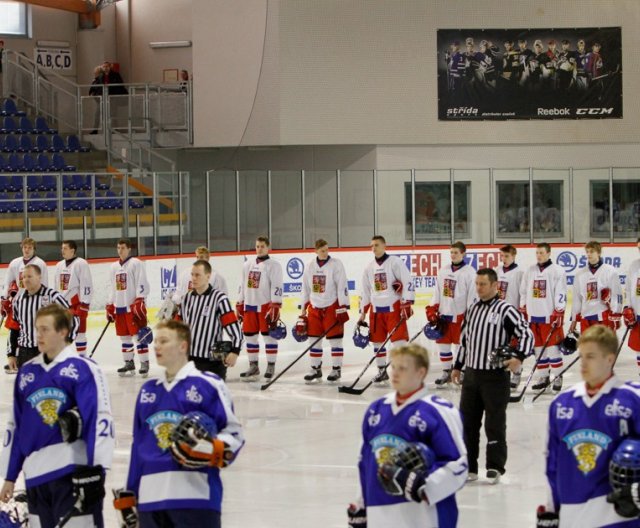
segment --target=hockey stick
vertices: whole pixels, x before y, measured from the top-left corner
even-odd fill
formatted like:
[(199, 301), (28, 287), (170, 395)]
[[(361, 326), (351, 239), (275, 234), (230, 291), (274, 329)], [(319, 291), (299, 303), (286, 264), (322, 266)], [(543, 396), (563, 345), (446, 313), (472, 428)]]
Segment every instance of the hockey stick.
[[(343, 387), (344, 390), (340, 391), (349, 394), (360, 395), (366, 391), (374, 382), (372, 378), (365, 386), (360, 389), (356, 389), (352, 387)], [(410, 339), (409, 343), (413, 342), (422, 332), (422, 329), (417, 333)], [(384, 368), (385, 373), (390, 365), (388, 361)]]
[(555, 332), (559, 325), (553, 325), (551, 330), (540, 352), (537, 357), (532, 369), (521, 392), (515, 396), (510, 396), (509, 403), (516, 403), (521, 401), (531, 381), (541, 359), (547, 347), (551, 337)]
[(108, 320), (93, 348), (88, 358), (92, 358), (95, 352), (105, 333), (112, 321)]
[(612, 368), (616, 366), (615, 365), (619, 356), (621, 350), (626, 340), (628, 334), (631, 329), (635, 324), (631, 326), (627, 326), (622, 338), (613, 363)]
[(339, 323), (336, 320), (331, 326), (308, 347), (295, 359), (273, 379), (267, 383), (263, 384), (260, 388), (262, 391), (267, 389), (273, 384), (285, 373), (320, 341)]
[(76, 514), (76, 513), (80, 513), (82, 504), (82, 497), (79, 497), (69, 511), (62, 517), (60, 519), (54, 528), (62, 528), (68, 523), (72, 516)]
[(354, 382), (349, 386), (339, 386), (338, 391), (342, 393), (355, 394), (361, 394), (364, 389), (361, 391), (354, 389), (355, 386), (376, 358), (379, 351), (382, 350), (402, 323), (406, 321), (405, 319), (401, 318), (400, 319), (379, 348), (378, 351), (375, 351), (371, 358)]

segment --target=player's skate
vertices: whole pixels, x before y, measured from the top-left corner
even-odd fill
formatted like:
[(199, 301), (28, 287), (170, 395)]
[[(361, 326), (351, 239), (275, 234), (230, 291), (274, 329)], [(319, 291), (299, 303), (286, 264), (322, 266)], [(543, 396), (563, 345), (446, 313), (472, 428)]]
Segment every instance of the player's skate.
[(268, 363), (267, 366), (264, 376), (265, 379), (271, 379), (273, 376), (275, 372), (275, 363)]
[(552, 389), (553, 393), (559, 393), (562, 389), (563, 384), (563, 380), (562, 376), (557, 376), (554, 380), (552, 384)]
[(118, 369), (117, 370), (118, 375), (122, 377), (135, 375), (135, 365), (133, 360), (125, 360), (124, 366)]
[(549, 376), (545, 376), (540, 378), (539, 379), (531, 388), (535, 391), (539, 391), (548, 387), (549, 383)]
[(149, 374), (149, 361), (141, 361), (141, 364), (138, 372), (143, 378), (147, 378)]
[(255, 381), (260, 373), (259, 369), (258, 362), (250, 362), (248, 370), (240, 374), (240, 379), (243, 381)]
[(517, 371), (519, 372), (513, 373), (511, 374), (510, 385), (511, 390), (513, 391), (517, 389), (521, 382), (521, 377), (522, 371)]
[(333, 367), (331, 372), (327, 377), (327, 381), (332, 383), (336, 382), (341, 379), (341, 367)]
[(441, 377), (435, 380), (436, 389), (437, 388), (445, 388), (446, 384), (449, 384), (451, 381), (451, 370), (449, 369), (444, 369), (442, 372)]
[(389, 381), (389, 378), (386, 367), (379, 367), (379, 370), (377, 375), (373, 378), (373, 382), (377, 384), (381, 384)]
[(304, 375), (304, 379), (307, 384), (311, 384), (322, 381), (322, 375), (321, 366), (317, 367), (312, 367), (308, 374)]

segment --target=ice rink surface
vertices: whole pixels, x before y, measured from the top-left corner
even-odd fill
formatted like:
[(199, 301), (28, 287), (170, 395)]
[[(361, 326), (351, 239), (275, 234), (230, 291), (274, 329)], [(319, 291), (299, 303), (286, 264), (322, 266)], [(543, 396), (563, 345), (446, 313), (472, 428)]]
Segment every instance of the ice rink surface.
[[(244, 350), (236, 367), (230, 370), (227, 381), (234, 400), (236, 412), (244, 428), (246, 443), (235, 463), (221, 472), (224, 485), (223, 524), (225, 528), (335, 528), (347, 526), (345, 508), (358, 494), (358, 475), (356, 466), (360, 443), (361, 422), (367, 404), (389, 392), (390, 388), (371, 388), (359, 397), (338, 393), (337, 386), (328, 384), (306, 385), (302, 378), (310, 367), (307, 355), (266, 391), (259, 390), (264, 381), (246, 383), (239, 380), (239, 373), (248, 366)], [(481, 479), (467, 485), (456, 495), (460, 512), (459, 527), (535, 527), (535, 508), (545, 501), (544, 444), (548, 404), (552, 398), (549, 393), (533, 404), (510, 404), (508, 411), (508, 437), (509, 455), (506, 473), (498, 485), (489, 485), (484, 478), (484, 460), (480, 459)], [(110, 327), (94, 356), (105, 371), (110, 385), (117, 440), (113, 466), (107, 477), (108, 502), (105, 507), (106, 527), (117, 527), (115, 512), (111, 506), (110, 489), (125, 485), (131, 438), (131, 429), (136, 395), (144, 381), (140, 376), (121, 378), (114, 372), (121, 364), (120, 341)], [(350, 321), (345, 340), (345, 358), (342, 383), (349, 383), (354, 380), (370, 357), (372, 349), (355, 349), (350, 338)], [(296, 343), (289, 336), (280, 348), (276, 374), (300, 354), (312, 342)], [(14, 376), (1, 375), (0, 423), (4, 429), (11, 404)], [(624, 346), (615, 371), (624, 380), (638, 379), (634, 354)], [(417, 340), (432, 352), (432, 369), (427, 379), (430, 390), (436, 391), (433, 383), (441, 369), (434, 346), (421, 335)], [(103, 326), (104, 317), (92, 313), (89, 333), (89, 351), (93, 346)], [(579, 362), (565, 376), (565, 388), (579, 382)], [(458, 404), (460, 389), (451, 388), (437, 391), (439, 395)], [(411, 336), (417, 331), (423, 319), (420, 314), (410, 320)], [(330, 372), (330, 356), (325, 348), (324, 376)], [(152, 376), (161, 375), (152, 353)], [(373, 365), (362, 379), (367, 383), (375, 373)], [(533, 365), (530, 358), (525, 364), (524, 379)], [(266, 360), (261, 351), (260, 364), (263, 373)], [(3, 329), (0, 339), (5, 340), (7, 330)]]

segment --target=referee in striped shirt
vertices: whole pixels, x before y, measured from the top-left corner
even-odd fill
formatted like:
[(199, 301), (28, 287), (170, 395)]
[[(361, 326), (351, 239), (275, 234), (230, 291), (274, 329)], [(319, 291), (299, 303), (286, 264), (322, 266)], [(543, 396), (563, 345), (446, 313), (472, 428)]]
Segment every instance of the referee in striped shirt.
[[(460, 410), (463, 416), (464, 438), (468, 454), (469, 472), (468, 481), (478, 480), (478, 462), (481, 426), (484, 413), (487, 440), (486, 457), (486, 476), (491, 484), (497, 483), (504, 472), (507, 458), (506, 427), (506, 410), (510, 394), (510, 371), (515, 372), (520, 368), (524, 359), (533, 349), (534, 337), (526, 321), (516, 308), (499, 298), (497, 276), (494, 270), (486, 268), (478, 271), (475, 283), (478, 300), (466, 313), (461, 338), (461, 343), (452, 374), (452, 381), (460, 383), (462, 369), (465, 368), (460, 404)], [(516, 357), (503, 362), (504, 368), (496, 368), (490, 364), (490, 353), (499, 347), (509, 345), (515, 337), (516, 343)]]
[[(213, 372), (225, 380), (227, 367), (234, 367), (242, 345), (242, 331), (226, 294), (219, 290), (213, 288), (209, 283), (212, 271), (210, 263), (205, 260), (198, 260), (193, 264), (191, 272), (191, 289), (185, 296), (180, 307), (182, 320), (191, 328), (191, 339), (190, 358), (199, 370)], [(229, 353), (222, 358), (212, 353), (217, 344), (226, 343)], [(232, 340), (223, 343), (223, 328)]]
[[(39, 354), (35, 325), (37, 313), (40, 309), (52, 303), (56, 303), (69, 310), (70, 306), (66, 299), (58, 292), (41, 284), (41, 268), (33, 263), (24, 267), (22, 279), (25, 288), (17, 294), (13, 302), (13, 316), (20, 326), (18, 340), (18, 351), (17, 364), (19, 369), (25, 363)], [(74, 316), (69, 342), (74, 340), (78, 328), (78, 318)]]

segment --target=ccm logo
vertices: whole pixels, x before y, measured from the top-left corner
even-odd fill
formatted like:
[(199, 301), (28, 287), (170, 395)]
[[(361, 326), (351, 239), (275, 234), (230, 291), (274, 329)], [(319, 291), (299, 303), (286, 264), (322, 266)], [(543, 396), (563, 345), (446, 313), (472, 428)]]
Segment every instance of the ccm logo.
[(614, 108), (580, 108), (576, 109), (576, 115), (608, 115), (613, 113)]

